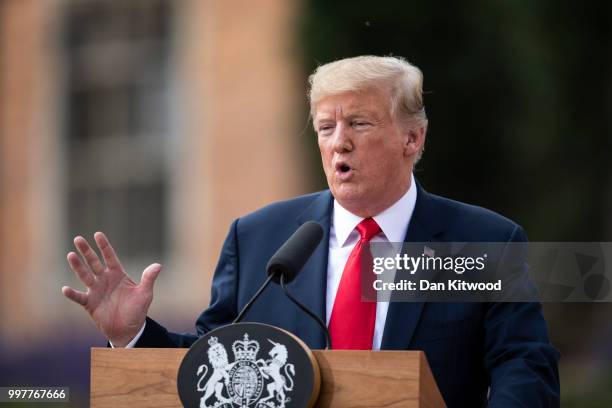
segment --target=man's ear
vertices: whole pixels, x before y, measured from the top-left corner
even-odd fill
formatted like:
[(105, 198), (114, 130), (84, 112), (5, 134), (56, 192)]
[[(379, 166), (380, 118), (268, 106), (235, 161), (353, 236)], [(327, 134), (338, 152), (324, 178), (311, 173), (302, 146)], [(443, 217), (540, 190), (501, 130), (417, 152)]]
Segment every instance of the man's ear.
[(420, 126), (418, 127), (411, 127), (405, 131), (405, 135), (404, 156), (409, 157), (414, 156), (420, 152), (424, 143), (425, 137), (425, 127)]

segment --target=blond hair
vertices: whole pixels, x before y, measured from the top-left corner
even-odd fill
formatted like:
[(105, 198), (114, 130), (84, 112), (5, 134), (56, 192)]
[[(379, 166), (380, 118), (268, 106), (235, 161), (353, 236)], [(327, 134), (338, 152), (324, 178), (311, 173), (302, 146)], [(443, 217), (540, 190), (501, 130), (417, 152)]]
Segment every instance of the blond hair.
[(314, 108), (319, 101), (328, 96), (346, 92), (359, 91), (374, 87), (384, 87), (391, 92), (391, 112), (402, 125), (423, 127), (426, 131), (428, 122), (423, 101), (423, 76), (421, 70), (401, 57), (358, 56), (339, 60), (319, 66), (309, 78), (309, 96), (311, 116), (314, 115)]

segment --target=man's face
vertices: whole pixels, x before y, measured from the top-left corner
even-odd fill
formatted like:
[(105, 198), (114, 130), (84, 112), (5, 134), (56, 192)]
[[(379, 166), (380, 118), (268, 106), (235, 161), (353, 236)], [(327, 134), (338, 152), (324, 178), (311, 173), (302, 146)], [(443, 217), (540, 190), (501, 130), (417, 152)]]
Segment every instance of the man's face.
[(368, 217), (376, 215), (396, 202), (409, 189), (412, 163), (423, 139), (418, 137), (418, 132), (402, 129), (392, 115), (390, 91), (374, 88), (358, 92), (348, 92), (323, 98), (315, 106), (313, 117), (313, 124), (318, 136), (318, 143), (321, 153), (323, 168), (331, 191), (335, 198), (344, 208), (359, 216)]

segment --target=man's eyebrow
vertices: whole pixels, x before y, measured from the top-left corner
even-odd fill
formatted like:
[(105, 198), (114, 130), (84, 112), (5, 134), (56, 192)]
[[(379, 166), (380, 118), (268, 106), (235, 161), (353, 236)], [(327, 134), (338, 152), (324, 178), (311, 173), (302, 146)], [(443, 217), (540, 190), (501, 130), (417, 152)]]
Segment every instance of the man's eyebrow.
[[(353, 112), (350, 112), (344, 115), (344, 119), (349, 120), (361, 117), (371, 118), (372, 119), (378, 121), (381, 119), (380, 116), (373, 111), (364, 109), (360, 109)], [(313, 118), (313, 123), (316, 124), (327, 121), (335, 121), (335, 116), (331, 113), (321, 113)]]
[(326, 121), (334, 120), (334, 119), (333, 115), (327, 115), (323, 114), (314, 118), (313, 123), (317, 124), (318, 123)]
[(348, 119), (353, 119), (357, 117), (366, 117), (371, 118), (375, 120), (380, 120), (379, 115), (378, 116), (375, 112), (368, 110), (358, 110), (347, 114), (344, 116)]

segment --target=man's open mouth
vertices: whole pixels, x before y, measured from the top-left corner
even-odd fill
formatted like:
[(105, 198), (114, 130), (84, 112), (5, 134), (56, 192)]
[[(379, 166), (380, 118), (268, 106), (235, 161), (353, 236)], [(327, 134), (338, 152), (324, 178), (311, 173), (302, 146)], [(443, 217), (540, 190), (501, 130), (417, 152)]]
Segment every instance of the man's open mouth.
[(342, 179), (347, 179), (352, 176), (353, 172), (354, 169), (348, 164), (344, 162), (339, 162), (335, 164), (336, 176), (341, 178)]

